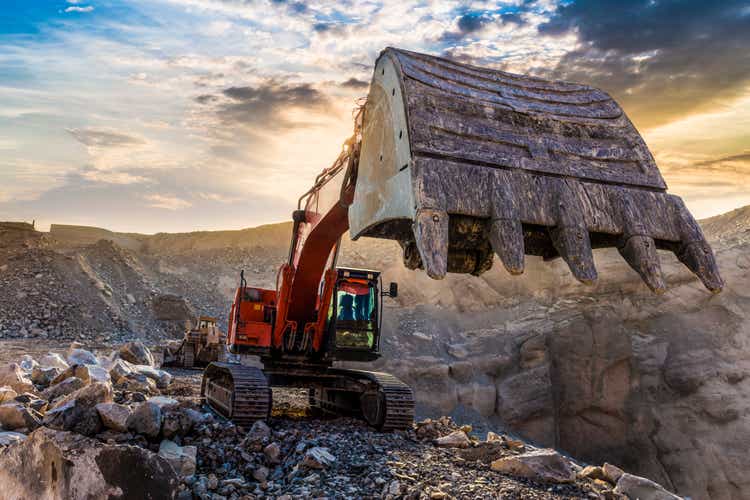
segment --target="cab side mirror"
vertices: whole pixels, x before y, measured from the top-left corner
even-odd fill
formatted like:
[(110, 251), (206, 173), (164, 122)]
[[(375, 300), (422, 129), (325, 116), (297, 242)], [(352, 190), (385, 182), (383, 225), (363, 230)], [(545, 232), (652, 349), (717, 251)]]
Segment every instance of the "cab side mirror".
[(398, 284), (395, 282), (391, 282), (389, 286), (389, 291), (388, 295), (392, 298), (396, 298), (398, 295)]

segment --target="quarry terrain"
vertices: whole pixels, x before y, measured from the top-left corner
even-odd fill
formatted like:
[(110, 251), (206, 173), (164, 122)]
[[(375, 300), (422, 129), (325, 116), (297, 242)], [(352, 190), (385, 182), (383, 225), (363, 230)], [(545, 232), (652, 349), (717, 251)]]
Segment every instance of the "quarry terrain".
[[(528, 256), (524, 276), (511, 277), (498, 264), (481, 276), (449, 275), (440, 282), (404, 268), (398, 243), (381, 240), (345, 241), (338, 264), (383, 270), (385, 282), (399, 282), (400, 297), (385, 302), (383, 358), (368, 366), (394, 373), (414, 388), (420, 424), (407, 433), (378, 434), (357, 421), (308, 414), (304, 395), (275, 390), (275, 417), (253, 430), (236, 428), (210, 414), (197, 397), (200, 373), (173, 369), (168, 385), (156, 366), (112, 374), (122, 346), (137, 340), (156, 350), (165, 339), (181, 337), (186, 322), (199, 313), (217, 317), (223, 330), (241, 268), (252, 285), (275, 288), (277, 267), (287, 258), (291, 224), (283, 223), (242, 230), (154, 235), (114, 233), (100, 228), (54, 225), (47, 234), (21, 223), (0, 224), (0, 365), (16, 364), (9, 379), (29, 383), (3, 402), (17, 409), (24, 425), (5, 431), (22, 435), (3, 439), (1, 484), (13, 484), (19, 498), (44, 498), (16, 477), (13, 467), (33, 462), (44, 448), (56, 472), (63, 463), (71, 489), (87, 464), (98, 464), (88, 481), (102, 483), (100, 499), (130, 481), (111, 471), (115, 461), (163, 469), (165, 480), (147, 487), (151, 498), (357, 497), (428, 498), (675, 498), (643, 477), (692, 499), (750, 499), (750, 321), (750, 207), (700, 221), (715, 251), (726, 286), (722, 294), (712, 295), (669, 253), (661, 256), (669, 291), (654, 296), (614, 250), (595, 251), (600, 279), (594, 287), (576, 283), (563, 263)], [(58, 353), (70, 369), (71, 342), (95, 354), (94, 373), (106, 372), (110, 379), (99, 382), (94, 375), (68, 395), (43, 393), (64, 380), (34, 380), (30, 357), (42, 368), (48, 352)], [(146, 414), (156, 406), (185, 425), (174, 431), (163, 414), (148, 434), (126, 424), (119, 432), (106, 426), (91, 405), (116, 404)], [(92, 428), (76, 426), (79, 419), (66, 416), (76, 391)], [(147, 498), (145, 491), (126, 490), (127, 498)], [(630, 474), (617, 476), (614, 465)], [(514, 463), (492, 464), (507, 457)], [(435, 444), (449, 436), (450, 445)]]

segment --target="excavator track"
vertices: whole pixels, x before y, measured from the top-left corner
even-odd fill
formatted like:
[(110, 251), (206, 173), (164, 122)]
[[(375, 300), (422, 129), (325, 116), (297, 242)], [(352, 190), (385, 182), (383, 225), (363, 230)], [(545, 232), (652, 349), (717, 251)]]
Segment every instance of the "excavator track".
[(385, 431), (411, 429), (414, 419), (415, 403), (413, 393), (410, 387), (393, 375), (381, 372), (343, 369), (332, 369), (328, 372), (338, 376), (354, 380), (369, 386), (360, 396), (361, 411), (364, 419), (375, 428)]
[(236, 425), (247, 426), (258, 420), (263, 420), (269, 418), (272, 405), (272, 393), (265, 376), (259, 368), (230, 363), (222, 363), (214, 362), (209, 365), (204, 372), (201, 388), (201, 395), (212, 409), (223, 416), (233, 421)]

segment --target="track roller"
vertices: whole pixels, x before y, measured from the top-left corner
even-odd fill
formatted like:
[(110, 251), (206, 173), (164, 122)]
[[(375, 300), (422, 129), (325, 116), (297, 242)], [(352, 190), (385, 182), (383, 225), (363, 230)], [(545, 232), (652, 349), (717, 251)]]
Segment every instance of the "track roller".
[(216, 363), (210, 363), (204, 372), (201, 388), (201, 395), (212, 409), (223, 416), (231, 420), (238, 425), (247, 426), (258, 420), (266, 420), (270, 415), (272, 404), (272, 393), (265, 376), (259, 368), (230, 363)]

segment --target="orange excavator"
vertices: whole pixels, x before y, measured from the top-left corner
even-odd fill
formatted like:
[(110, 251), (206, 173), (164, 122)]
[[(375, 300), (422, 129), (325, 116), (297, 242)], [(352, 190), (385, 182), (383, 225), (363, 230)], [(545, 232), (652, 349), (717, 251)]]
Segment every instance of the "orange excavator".
[(336, 267), (341, 238), (348, 230), (353, 240), (363, 236), (397, 240), (402, 247), (405, 267), (424, 270), (431, 278), (441, 279), (449, 272), (479, 275), (492, 267), (494, 254), (511, 274), (523, 274), (525, 254), (565, 260), (577, 280), (590, 285), (598, 279), (593, 257), (594, 248), (615, 247), (650, 289), (661, 294), (666, 288), (657, 250), (670, 250), (714, 293), (724, 286), (712, 251), (696, 221), (678, 196), (670, 195), (647, 145), (617, 103), (606, 93), (588, 86), (517, 75), (389, 47), (378, 57), (366, 102), (356, 113), (354, 133), (333, 165), (318, 175), (312, 188), (301, 197), (294, 215), (289, 259), (279, 269), (276, 290), (249, 286), (243, 273), (230, 311), (227, 343), (232, 353), (259, 355), (263, 369), (235, 363), (212, 363), (205, 369), (201, 392), (207, 403), (216, 411), (242, 425), (269, 417), (272, 403), (270, 386), (308, 388), (312, 404), (333, 412), (358, 416), (379, 430), (409, 429), (415, 411), (411, 388), (390, 374), (334, 367), (334, 361), (372, 361), (379, 357), (383, 297), (398, 294), (393, 282), (385, 293), (378, 271)]

